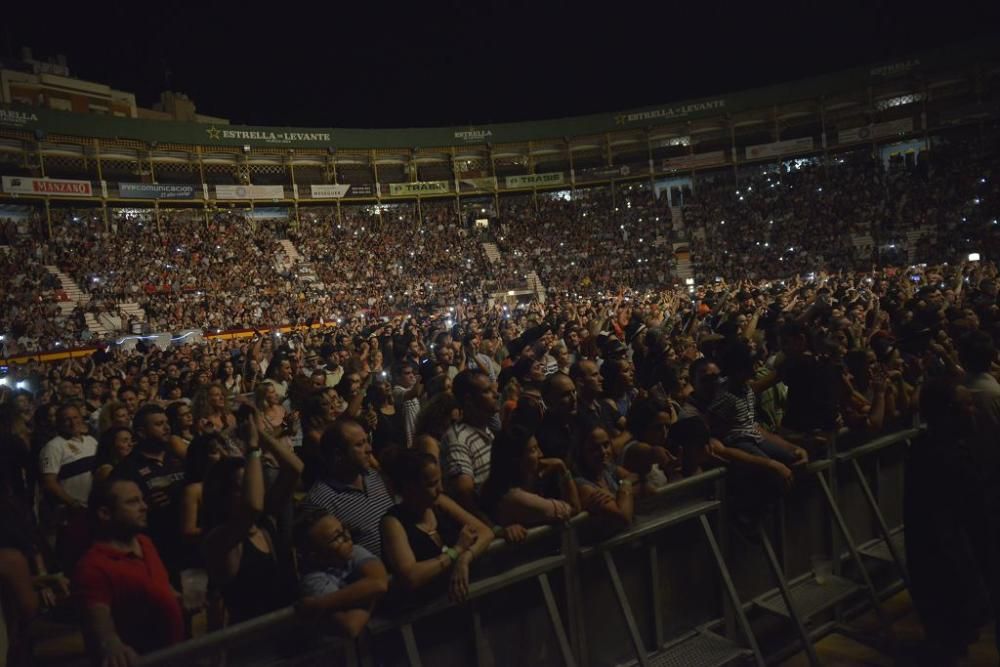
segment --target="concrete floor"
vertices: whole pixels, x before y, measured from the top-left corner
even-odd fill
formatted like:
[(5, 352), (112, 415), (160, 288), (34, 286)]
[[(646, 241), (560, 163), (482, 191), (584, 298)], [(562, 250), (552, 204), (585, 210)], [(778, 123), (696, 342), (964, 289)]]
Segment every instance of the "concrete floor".
[[(898, 653), (899, 657), (894, 657), (891, 652), (879, 650), (839, 633), (833, 633), (819, 642), (815, 648), (821, 661), (826, 667), (908, 667), (912, 666), (945, 667), (949, 666), (918, 661), (913, 650), (923, 638), (923, 630), (908, 593), (904, 591), (883, 603), (883, 609), (891, 622), (896, 641), (903, 649), (910, 648), (909, 653)], [(37, 629), (36, 637), (47, 637), (36, 642), (36, 665), (43, 667), (83, 667), (89, 665), (85, 655), (82, 636), (71, 624), (43, 621)], [(993, 667), (1000, 665), (994, 637), (994, 624), (984, 626), (978, 642), (971, 646), (968, 656), (953, 664), (959, 667)], [(868, 613), (852, 622), (852, 627), (856, 628), (864, 635), (878, 633), (878, 623), (873, 613)], [(808, 667), (809, 663), (804, 653), (800, 653), (781, 663), (779, 667)], [(194, 632), (196, 636), (204, 633), (204, 614), (194, 618)]]
[[(833, 633), (816, 644), (816, 652), (822, 664), (828, 667), (907, 667), (911, 666), (946, 667), (946, 665), (921, 662), (919, 642), (923, 641), (923, 629), (908, 593), (904, 591), (883, 603), (883, 608), (892, 623), (892, 630), (899, 648), (895, 656), (891, 652), (879, 650), (839, 633)], [(994, 634), (994, 624), (990, 623), (982, 629), (982, 633), (978, 641), (970, 646), (968, 655), (953, 663), (956, 667), (994, 667), (1000, 664)], [(873, 613), (869, 613), (850, 623), (864, 634), (878, 632), (878, 623)], [(800, 653), (781, 663), (781, 667), (808, 667), (809, 663), (805, 653)]]

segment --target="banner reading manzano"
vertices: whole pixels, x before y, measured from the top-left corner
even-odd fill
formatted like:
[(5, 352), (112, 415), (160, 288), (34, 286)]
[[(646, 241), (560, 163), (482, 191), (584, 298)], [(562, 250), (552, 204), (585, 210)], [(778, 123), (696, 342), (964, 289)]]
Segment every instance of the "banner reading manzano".
[[(118, 183), (119, 196), (123, 198), (164, 199), (193, 199), (195, 195), (195, 185), (161, 184), (126, 183)], [(197, 190), (201, 190), (200, 185)]]
[(427, 181), (425, 182), (395, 183), (389, 184), (390, 195), (396, 196), (446, 193), (450, 191), (450, 183), (447, 181)]
[(505, 178), (506, 187), (510, 189), (564, 184), (565, 176), (562, 172), (554, 172), (548, 173), (518, 176), (509, 176)]
[(49, 195), (60, 196), (71, 196), (76, 197), (93, 195), (92, 184), (88, 181), (57, 179), (43, 179), (24, 177), (12, 177), (4, 176), (2, 179), (3, 191), (8, 193), (19, 194)]

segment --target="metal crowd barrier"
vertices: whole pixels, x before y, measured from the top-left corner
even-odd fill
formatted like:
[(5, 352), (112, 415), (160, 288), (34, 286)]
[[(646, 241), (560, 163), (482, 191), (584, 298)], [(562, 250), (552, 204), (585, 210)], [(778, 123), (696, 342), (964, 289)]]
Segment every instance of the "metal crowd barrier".
[[(877, 475), (879, 456), (895, 445), (907, 445), (922, 432), (918, 429), (908, 429), (880, 437), (842, 452), (837, 449), (839, 438), (835, 435), (829, 438), (828, 457), (808, 464), (806, 473), (816, 480), (830, 516), (830, 559), (832, 571), (821, 576), (813, 572), (789, 581), (787, 577), (787, 560), (780, 562), (766, 529), (760, 525), (758, 535), (777, 589), (755, 599), (754, 604), (762, 610), (790, 620), (800, 643), (798, 647), (804, 651), (811, 665), (821, 664), (813, 642), (833, 631), (838, 631), (859, 640), (882, 647), (891, 645), (893, 639), (890, 624), (881, 607), (881, 595), (874, 583), (865, 557), (881, 561), (895, 561), (906, 587), (908, 582), (902, 559), (902, 525), (891, 530), (860, 464), (861, 459), (874, 460)], [(869, 541), (859, 547), (842, 509), (842, 485), (838, 475), (839, 466), (850, 465), (855, 480), (863, 492), (868, 508), (877, 522), (882, 538)], [(844, 622), (843, 604), (859, 593), (866, 596), (879, 622), (883, 637), (873, 638), (861, 635)], [(808, 622), (832, 610), (835, 620), (810, 629)], [(845, 559), (853, 565), (858, 582), (843, 575), (842, 566)], [(779, 530), (782, 541), (786, 533), (786, 526), (782, 525)], [(841, 544), (847, 549), (846, 559)]]
[[(823, 582), (798, 562), (803, 558), (788, 541), (784, 503), (776, 511), (778, 550), (764, 527), (757, 534), (766, 569), (752, 563), (753, 545), (730, 545), (725, 492), (726, 470), (716, 469), (668, 485), (638, 503), (636, 518), (631, 528), (606, 539), (591, 539), (594, 525), (584, 513), (564, 525), (531, 528), (525, 545), (509, 545), (497, 539), (474, 567), (468, 603), (458, 608), (443, 597), (391, 618), (375, 617), (357, 642), (331, 636), (276, 651), (273, 644), (294, 635), (302, 626), (291, 606), (141, 657), (139, 667), (186, 665), (230, 651), (228, 665), (395, 664), (475, 664), (480, 667), (511, 663), (518, 652), (535, 651), (531, 664), (561, 664), (567, 667), (614, 664), (698, 666), (729, 664), (737, 660), (763, 666), (803, 649), (812, 664), (819, 664), (813, 643), (833, 630), (850, 631), (844, 624), (846, 603), (864, 593), (864, 608), (875, 610), (889, 631), (878, 605), (886, 591), (876, 591), (869, 565), (884, 562), (895, 565), (905, 585), (907, 580), (899, 527), (891, 528), (878, 499), (879, 459), (893, 447), (908, 444), (920, 431), (911, 429), (881, 437), (841, 453), (832, 437), (827, 458), (810, 463), (803, 476), (817, 480), (820, 494), (806, 487), (801, 494), (826, 507), (833, 573)], [(851, 470), (880, 537), (859, 544), (848, 524), (862, 519), (856, 511), (842, 512), (837, 470), (843, 466)], [(789, 642), (786, 635), (766, 653), (759, 634), (773, 624), (759, 624), (756, 632), (750, 618), (771, 615), (790, 620), (797, 639)], [(702, 594), (710, 586), (699, 577), (712, 568), (721, 584), (718, 597)], [(510, 640), (502, 641), (502, 631), (490, 626), (490, 615), (515, 626)], [(776, 587), (751, 595), (762, 583), (761, 570), (769, 570)], [(665, 573), (682, 589), (696, 585), (700, 594), (676, 593), (665, 583)], [(862, 461), (875, 460), (875, 490), (861, 467)], [(546, 617), (550, 633), (535, 645), (530, 634), (540, 631), (541, 619)], [(836, 617), (822, 625), (809, 624), (826, 613)], [(852, 579), (842, 573), (842, 561), (853, 566)], [(676, 533), (683, 533), (681, 543), (665, 544)], [(705, 609), (680, 610), (694, 601)], [(744, 571), (735, 577), (730, 565), (739, 564)], [(622, 570), (621, 561), (636, 561)]]

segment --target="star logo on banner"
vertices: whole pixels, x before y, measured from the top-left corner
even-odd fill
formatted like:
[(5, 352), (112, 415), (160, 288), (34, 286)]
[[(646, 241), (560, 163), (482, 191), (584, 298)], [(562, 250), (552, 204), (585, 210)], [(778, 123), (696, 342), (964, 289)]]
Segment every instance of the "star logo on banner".
[(626, 115), (622, 114), (620, 115), (615, 116), (615, 120), (617, 125), (624, 125), (625, 123)]
[(207, 130), (208, 137), (214, 140), (218, 140), (221, 135), (220, 131), (214, 126), (210, 126)]

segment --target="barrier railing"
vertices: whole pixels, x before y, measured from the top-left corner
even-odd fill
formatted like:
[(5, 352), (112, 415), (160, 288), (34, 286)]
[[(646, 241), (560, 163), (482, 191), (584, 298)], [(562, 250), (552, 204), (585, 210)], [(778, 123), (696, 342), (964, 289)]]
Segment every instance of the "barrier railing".
[[(815, 594), (815, 588), (803, 587), (808, 575), (788, 579), (770, 540), (762, 532), (765, 555), (780, 584), (748, 602), (741, 601), (738, 584), (727, 563), (726, 470), (716, 469), (667, 485), (640, 503), (633, 527), (604, 540), (587, 540), (594, 523), (583, 513), (564, 525), (531, 528), (526, 543), (512, 546), (496, 539), (475, 566), (467, 604), (461, 608), (463, 620), (471, 622), (475, 659), (462, 662), (483, 667), (504, 663), (492, 655), (484, 613), (493, 612), (493, 596), (521, 584), (535, 582), (542, 603), (533, 607), (524, 594), (517, 597), (517, 613), (533, 611), (548, 618), (554, 640), (542, 642), (555, 649), (546, 662), (574, 667), (620, 662), (603, 654), (593, 655), (595, 648), (603, 650), (599, 635), (616, 622), (624, 622), (625, 636), (614, 647), (630, 646), (636, 664), (698, 664), (745, 658), (761, 666), (776, 654), (764, 657), (747, 614), (751, 611), (776, 612), (794, 621), (802, 650), (815, 662), (812, 644), (820, 635), (818, 627), (806, 632), (805, 620), (821, 611), (819, 605), (803, 610), (803, 590)], [(443, 597), (394, 617), (374, 617), (361, 641), (331, 637), (291, 655), (269, 655), (267, 650), (257, 651), (251, 663), (311, 664), (333, 654), (345, 655), (351, 664), (370, 664), (376, 650), (381, 664), (395, 664), (402, 660), (414, 667), (424, 664), (414, 625), (455, 611), (456, 606)], [(665, 531), (690, 524), (703, 536), (722, 583), (721, 604), (704, 623), (690, 623), (680, 618), (673, 618), (675, 639), (667, 641), (665, 627), (671, 607), (663, 602), (662, 561), (670, 555), (662, 543)], [(290, 607), (140, 657), (140, 667), (189, 664), (198, 659), (240, 649), (299, 626), (297, 613)], [(832, 445), (828, 458), (812, 463), (806, 475), (816, 475), (832, 512), (829, 529), (843, 533), (864, 583), (852, 585), (850, 593), (873, 589), (861, 557), (866, 547), (856, 547), (838, 506), (834, 473), (843, 464), (859, 470), (858, 460), (880, 454), (893, 445), (907, 443), (919, 432), (912, 429), (883, 436), (841, 454)], [(619, 569), (618, 558), (634, 558), (636, 547), (645, 548), (648, 573)], [(874, 491), (865, 487), (869, 508), (878, 516), (887, 544), (894, 535), (881, 513)], [(649, 619), (635, 616), (636, 588), (649, 589)], [(609, 617), (597, 587), (608, 585), (621, 617)], [(395, 662), (384, 657), (385, 648), (397, 633), (402, 645)], [(833, 608), (848, 598), (829, 587), (822, 609)], [(450, 625), (448, 640), (465, 643), (470, 634)], [(608, 577), (585, 577), (592, 565), (602, 566)], [(640, 579), (640, 587), (623, 581), (623, 576)], [(553, 582), (550, 575), (562, 571), (562, 580)], [(694, 542), (684, 542), (685, 550), (694, 548)], [(786, 642), (782, 651), (797, 650)], [(423, 648), (439, 648), (428, 640)], [(514, 563), (498, 570), (505, 559)], [(246, 664), (232, 658), (228, 664)]]

